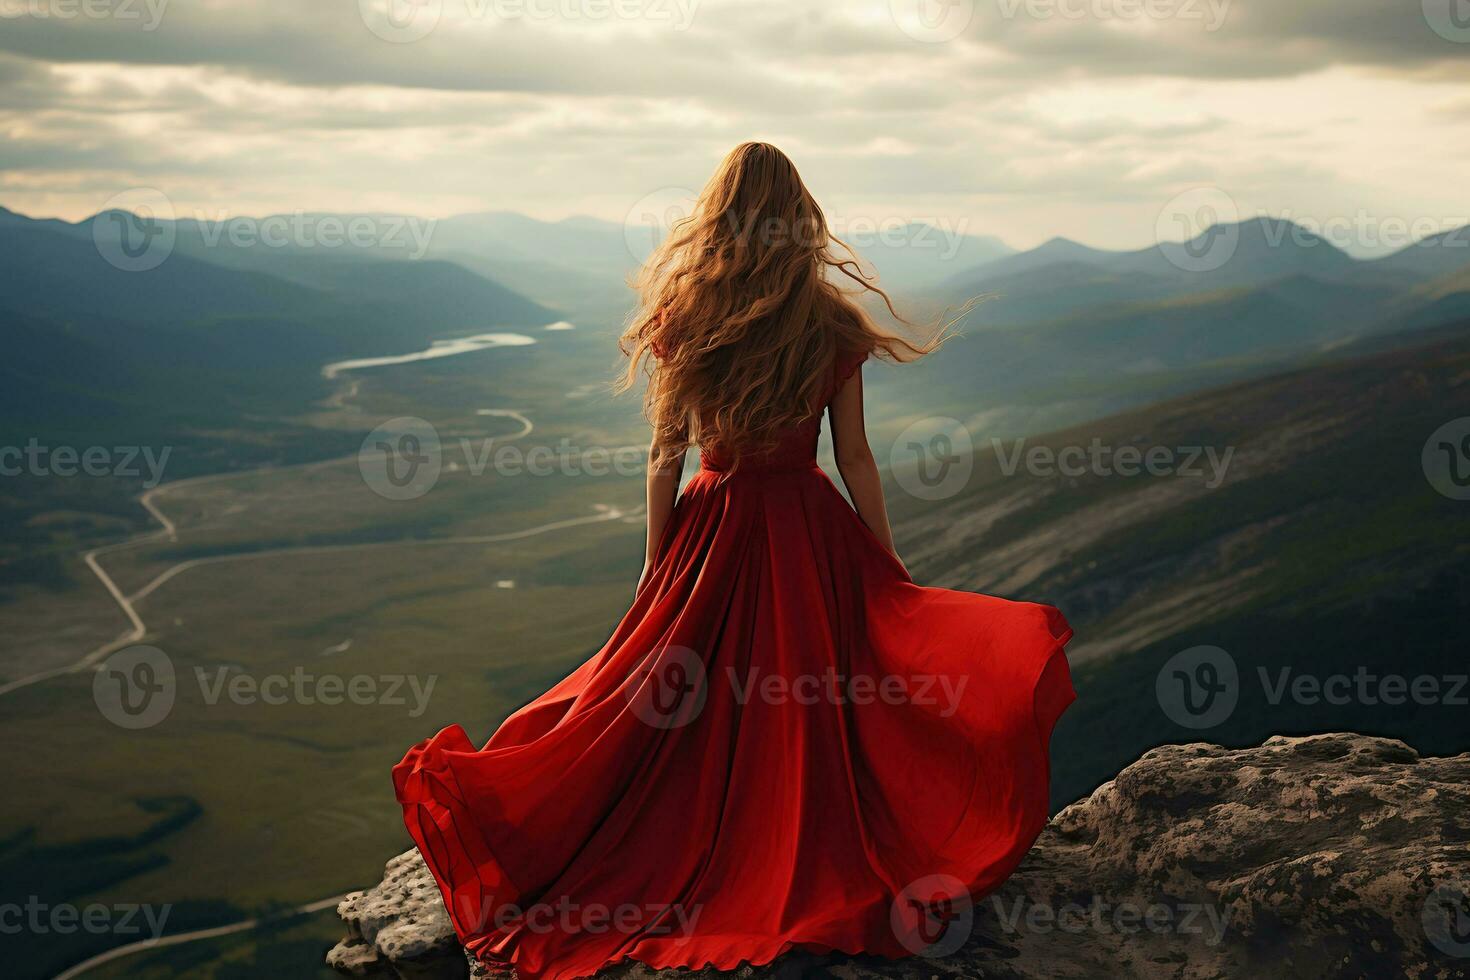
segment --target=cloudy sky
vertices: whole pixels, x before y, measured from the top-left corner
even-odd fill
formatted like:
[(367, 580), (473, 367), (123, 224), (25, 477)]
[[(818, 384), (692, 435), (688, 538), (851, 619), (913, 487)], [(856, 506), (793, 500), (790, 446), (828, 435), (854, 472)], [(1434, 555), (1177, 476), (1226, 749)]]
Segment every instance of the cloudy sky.
[(723, 152), (741, 139), (769, 139), (790, 152), (838, 225), (922, 220), (1027, 247), (1059, 234), (1109, 248), (1151, 243), (1171, 201), (1204, 188), (1246, 217), (1266, 213), (1324, 226), (1360, 253), (1395, 244), (1409, 229), (1436, 230), (1470, 222), (1470, 0), (0, 0), (0, 204), (32, 215), (83, 218), (129, 187), (159, 188), (182, 214), (212, 217), (307, 210), (395, 211), (432, 216), (507, 208), (550, 219), (583, 213), (619, 222), (648, 198), (702, 182)]

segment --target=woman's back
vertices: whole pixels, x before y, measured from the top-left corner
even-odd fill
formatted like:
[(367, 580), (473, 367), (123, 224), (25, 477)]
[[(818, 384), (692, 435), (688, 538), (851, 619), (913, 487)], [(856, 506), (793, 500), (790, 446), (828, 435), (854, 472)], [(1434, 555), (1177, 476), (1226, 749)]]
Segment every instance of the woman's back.
[(777, 432), (775, 444), (767, 450), (740, 455), (709, 447), (703, 448), (700, 454), (700, 469), (723, 473), (779, 472), (815, 467), (823, 413), (840, 388), (853, 374), (868, 356), (864, 354), (843, 353), (836, 355), (831, 382), (816, 400), (815, 408), (809, 416), (787, 425)]

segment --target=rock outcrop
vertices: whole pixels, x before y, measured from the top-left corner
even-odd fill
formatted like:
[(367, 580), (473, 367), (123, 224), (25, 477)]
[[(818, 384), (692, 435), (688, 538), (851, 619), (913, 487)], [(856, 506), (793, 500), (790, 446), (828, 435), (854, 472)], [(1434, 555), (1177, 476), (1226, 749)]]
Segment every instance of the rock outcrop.
[[(892, 978), (1291, 977), (1470, 978), (1470, 755), (1423, 759), (1401, 742), (1350, 734), (1272, 739), (1257, 748), (1234, 750), (1203, 744), (1155, 748), (1091, 795), (1056, 815), (1012, 880), (949, 924), (966, 931), (967, 941), (949, 956), (893, 962), (863, 958), (796, 956), (732, 976), (772, 978)], [(383, 882), (340, 903), (350, 936), (329, 953), (328, 964), (350, 976), (447, 980), (470, 974), (432, 880), (416, 851), (390, 860)], [(608, 972), (610, 977), (688, 979), (732, 974), (650, 970), (633, 965)]]

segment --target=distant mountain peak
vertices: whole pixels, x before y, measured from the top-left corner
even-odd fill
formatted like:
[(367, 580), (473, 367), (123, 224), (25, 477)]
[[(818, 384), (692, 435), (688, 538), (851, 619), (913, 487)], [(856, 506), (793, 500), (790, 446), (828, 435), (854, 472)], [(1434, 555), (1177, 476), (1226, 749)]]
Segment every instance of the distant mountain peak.
[(1242, 232), (1258, 232), (1269, 241), (1285, 241), (1288, 236), (1295, 238), (1305, 236), (1319, 243), (1326, 240), (1299, 223), (1289, 218), (1263, 215), (1240, 221), (1233, 226)]

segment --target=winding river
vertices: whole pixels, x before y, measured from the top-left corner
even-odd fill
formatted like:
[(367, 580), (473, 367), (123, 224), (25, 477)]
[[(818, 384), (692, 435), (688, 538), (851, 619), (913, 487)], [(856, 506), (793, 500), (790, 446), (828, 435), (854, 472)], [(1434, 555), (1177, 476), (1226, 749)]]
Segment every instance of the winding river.
[(524, 346), (538, 343), (533, 337), (515, 333), (493, 332), (446, 340), (433, 341), (428, 349), (406, 354), (344, 360), (327, 364), (322, 369), (323, 377), (333, 379), (344, 372), (367, 368), (404, 364), (453, 356), (495, 347), (508, 346)]

